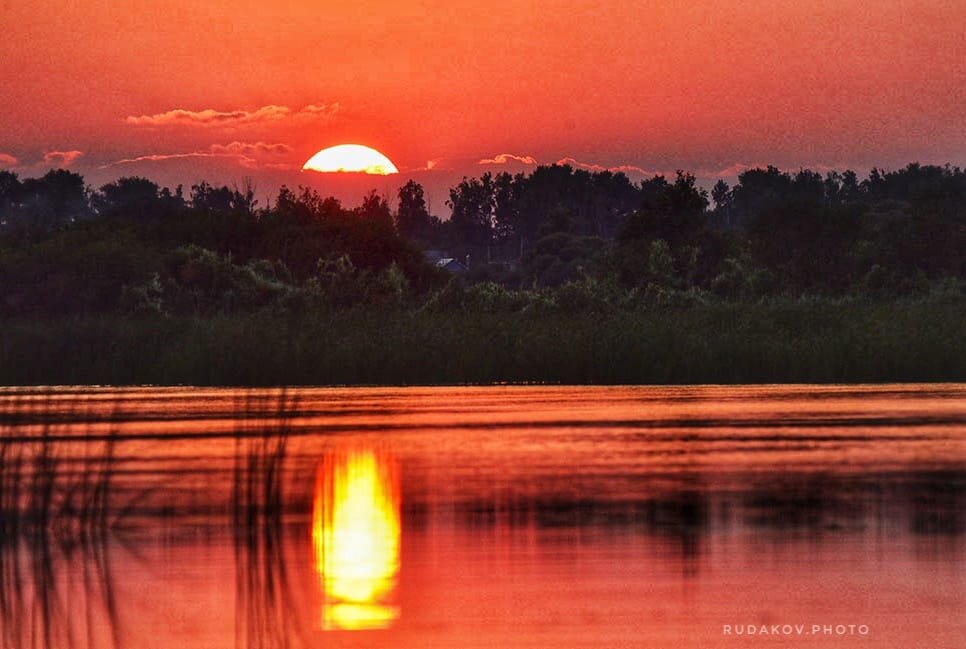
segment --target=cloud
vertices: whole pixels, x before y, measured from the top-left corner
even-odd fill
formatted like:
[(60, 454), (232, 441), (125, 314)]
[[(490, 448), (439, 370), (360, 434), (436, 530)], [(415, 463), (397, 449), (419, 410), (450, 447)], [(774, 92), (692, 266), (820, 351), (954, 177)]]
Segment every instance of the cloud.
[(145, 162), (160, 162), (170, 160), (201, 158), (217, 158), (236, 159), (239, 165), (250, 169), (263, 168), (290, 168), (290, 163), (261, 163), (253, 156), (276, 155), (288, 153), (294, 150), (291, 146), (281, 143), (268, 143), (260, 141), (253, 143), (234, 141), (227, 144), (212, 144), (207, 149), (188, 152), (157, 154), (149, 154), (118, 160), (100, 167), (102, 169), (120, 165)]
[(14, 167), (18, 164), (18, 160), (15, 156), (8, 154), (4, 153), (0, 153), (0, 166), (10, 167)]
[(267, 143), (260, 141), (253, 143), (234, 141), (228, 144), (214, 144), (209, 147), (209, 152), (213, 153), (246, 155), (267, 154), (281, 154), (293, 151), (292, 147), (286, 144), (278, 143)]
[(175, 109), (162, 113), (151, 115), (129, 116), (125, 119), (125, 123), (141, 126), (159, 126), (178, 125), (201, 126), (224, 126), (255, 122), (277, 120), (283, 118), (292, 112), (288, 107), (275, 105), (267, 105), (252, 111), (238, 110), (225, 112), (212, 109), (206, 109), (199, 111), (194, 111), (183, 109)]
[(435, 159), (427, 160), (424, 166), (409, 168), (405, 169), (405, 171), (414, 172), (430, 171), (438, 168), (439, 164), (444, 159), (440, 158)]
[(331, 116), (337, 113), (342, 109), (338, 101), (331, 104), (311, 104), (304, 107), (301, 110), (297, 112), (297, 115), (312, 116), (319, 115), (327, 117)]
[(179, 108), (151, 115), (127, 116), (124, 121), (128, 124), (138, 126), (152, 126), (234, 127), (242, 125), (280, 121), (290, 117), (309, 118), (331, 117), (341, 109), (338, 103), (331, 104), (310, 104), (298, 110), (294, 110), (288, 106), (271, 104), (252, 110), (241, 110), (221, 111), (209, 108), (198, 111)]
[(511, 161), (515, 161), (527, 165), (537, 165), (538, 163), (536, 159), (528, 155), (520, 156), (507, 153), (502, 153), (490, 158), (481, 159), (477, 164), (484, 165), (504, 165)]
[(68, 151), (53, 151), (45, 152), (43, 158), (43, 165), (62, 168), (68, 167), (75, 162), (79, 158), (85, 154), (78, 150), (70, 150)]
[[(597, 164), (581, 162), (571, 157), (566, 157), (556, 161), (555, 165), (568, 165), (572, 167), (594, 172), (620, 172), (648, 176), (655, 174), (638, 166), (630, 165), (605, 166)], [(493, 157), (480, 160), (477, 164), (484, 165), (502, 165), (515, 162), (527, 165), (536, 165), (540, 164), (533, 156), (527, 155), (520, 156), (506, 153), (502, 153)]]
[(101, 169), (128, 164), (144, 162), (157, 162), (171, 160), (197, 158), (227, 158), (238, 157), (238, 154), (216, 153), (199, 151), (195, 152), (164, 154), (150, 154), (121, 159), (99, 167)]
[(267, 163), (261, 163), (258, 168), (265, 169), (279, 170), (294, 171), (302, 170), (302, 164), (279, 162), (271, 162)]
[(598, 164), (581, 162), (571, 157), (567, 157), (561, 159), (556, 162), (557, 165), (568, 165), (572, 167), (594, 172), (601, 172), (608, 171), (614, 173), (637, 174), (644, 176), (662, 175), (658, 172), (650, 171), (638, 166), (632, 165), (603, 166)]

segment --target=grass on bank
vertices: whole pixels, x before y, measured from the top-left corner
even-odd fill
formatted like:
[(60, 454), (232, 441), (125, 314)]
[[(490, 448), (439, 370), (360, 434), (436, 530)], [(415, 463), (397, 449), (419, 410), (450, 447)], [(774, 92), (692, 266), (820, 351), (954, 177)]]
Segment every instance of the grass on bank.
[(443, 384), (507, 382), (544, 382), (572, 384), (947, 381), (966, 380), (966, 304), (961, 300), (914, 300), (877, 303), (848, 300), (798, 300), (755, 304), (722, 303), (673, 307), (625, 309), (502, 309), (487, 305), (416, 309), (397, 306), (295, 311), (266, 310), (240, 315), (144, 317), (91, 316), (49, 320), (6, 320), (0, 342), (0, 384), (172, 384), (227, 385)]

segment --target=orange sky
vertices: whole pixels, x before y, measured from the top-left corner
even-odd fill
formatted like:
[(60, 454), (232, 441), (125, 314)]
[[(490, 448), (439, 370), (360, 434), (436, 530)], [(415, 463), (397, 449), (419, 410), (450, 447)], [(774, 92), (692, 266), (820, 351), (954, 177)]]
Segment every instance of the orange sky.
[[(608, 1), (572, 0), (357, 0), (351, 3), (322, 0), (191, 0), (63, 3), (59, 0), (0, 0), (0, 164), (28, 177), (67, 164), (97, 185), (122, 175), (144, 175), (163, 182), (238, 181), (248, 176), (264, 186), (307, 182), (296, 170), (317, 149), (345, 142), (367, 143), (388, 155), (406, 176), (446, 187), (463, 175), (569, 159), (586, 166), (625, 167), (632, 177), (684, 168), (706, 178), (732, 175), (744, 166), (771, 163), (792, 168), (899, 166), (911, 161), (966, 163), (966, 4), (960, 0), (768, 0)], [(507, 164), (479, 164), (484, 159), (511, 161)]]

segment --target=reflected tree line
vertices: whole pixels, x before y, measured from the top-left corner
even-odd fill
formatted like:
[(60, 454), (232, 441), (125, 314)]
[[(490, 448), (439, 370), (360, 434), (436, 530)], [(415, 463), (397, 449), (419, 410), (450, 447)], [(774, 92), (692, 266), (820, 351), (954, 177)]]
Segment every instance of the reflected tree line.
[[(125, 314), (209, 314), (272, 309), (299, 310), (318, 303), (330, 306), (439, 303), (465, 291), (501, 294), (522, 290), (533, 300), (570, 306), (603, 300), (618, 304), (687, 304), (714, 301), (758, 301), (772, 297), (845, 296), (880, 299), (929, 294), (962, 297), (966, 265), (966, 173), (957, 168), (913, 164), (896, 171), (873, 170), (865, 179), (852, 172), (782, 171), (772, 166), (744, 171), (733, 186), (721, 180), (708, 192), (687, 172), (632, 182), (622, 173), (576, 169), (566, 165), (541, 166), (527, 174), (498, 173), (466, 178), (450, 189), (446, 220), (429, 213), (422, 186), (410, 179), (391, 200), (372, 192), (354, 209), (306, 188), (282, 188), (271, 204), (259, 206), (253, 186), (229, 188), (202, 184), (171, 190), (142, 177), (125, 177), (92, 190), (77, 173), (55, 169), (38, 178), (21, 178), (9, 171), (0, 171), (0, 315)], [(432, 263), (440, 254), (458, 261), (458, 278)]]
[[(890, 527), (917, 535), (960, 536), (966, 533), (966, 517), (962, 509), (966, 495), (966, 479), (956, 471), (906, 471), (854, 476), (801, 473), (782, 475), (745, 476), (745, 486), (723, 490), (715, 488), (699, 475), (680, 477), (678, 486), (669, 486), (667, 475), (654, 476), (654, 496), (617, 501), (605, 499), (556, 499), (500, 498), (462, 503), (457, 507), (462, 522), (472, 527), (503, 525), (514, 527), (534, 526), (544, 528), (591, 527), (639, 528), (651, 534), (685, 538), (698, 537), (733, 528), (803, 530), (818, 536), (832, 533)], [(433, 511), (418, 507), (407, 512), (417, 521), (429, 521)]]

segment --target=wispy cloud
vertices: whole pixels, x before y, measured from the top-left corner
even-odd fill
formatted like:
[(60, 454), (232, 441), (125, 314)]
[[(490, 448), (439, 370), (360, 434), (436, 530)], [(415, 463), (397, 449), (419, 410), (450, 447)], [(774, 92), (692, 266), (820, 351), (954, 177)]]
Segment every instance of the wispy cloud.
[(18, 160), (15, 156), (5, 153), (0, 153), (0, 166), (9, 167), (13, 167), (18, 164)]
[(207, 149), (195, 151), (157, 154), (149, 154), (118, 160), (100, 167), (102, 169), (122, 165), (145, 162), (160, 162), (170, 160), (201, 158), (218, 158), (235, 159), (239, 165), (248, 168), (289, 168), (289, 163), (280, 163), (274, 162), (262, 163), (254, 156), (274, 156), (291, 152), (293, 147), (283, 143), (249, 142), (234, 141), (227, 144), (212, 144)]
[(477, 164), (484, 165), (503, 165), (513, 161), (527, 165), (537, 165), (538, 163), (534, 157), (527, 155), (522, 156), (506, 153), (502, 153), (490, 158), (485, 158), (480, 160)]
[(68, 151), (49, 151), (44, 153), (43, 160), (43, 165), (64, 168), (68, 167), (85, 154), (81, 151), (77, 150), (70, 150)]
[(316, 115), (329, 116), (333, 115), (342, 109), (337, 101), (331, 104), (310, 104), (302, 108), (298, 113), (301, 115)]
[(212, 109), (197, 111), (182, 109), (175, 109), (151, 115), (129, 116), (124, 119), (126, 123), (139, 126), (161, 126), (176, 125), (199, 126), (221, 126), (252, 122), (281, 119), (291, 113), (290, 109), (284, 106), (268, 105), (253, 111), (236, 110), (232, 111), (220, 111)]
[(260, 163), (258, 168), (265, 169), (293, 171), (297, 171), (302, 169), (302, 164), (297, 163), (275, 162), (269, 162), (265, 163)]
[(171, 160), (197, 158), (236, 157), (236, 154), (218, 154), (198, 151), (198, 152), (175, 153), (169, 154), (149, 154), (128, 158), (124, 158), (107, 164), (100, 167), (102, 169), (122, 165), (143, 162), (157, 162)]
[(660, 175), (660, 172), (651, 171), (635, 165), (625, 165), (604, 166), (599, 164), (582, 162), (571, 157), (565, 157), (556, 162), (557, 165), (568, 165), (572, 167), (594, 172), (601, 172), (608, 171), (614, 173), (636, 174), (646, 176)]
[(415, 172), (430, 171), (438, 168), (443, 159), (441, 158), (437, 158), (435, 159), (427, 160), (425, 165), (417, 167), (408, 168), (403, 171)]
[[(568, 165), (572, 167), (594, 172), (622, 172), (628, 174), (637, 174), (645, 176), (654, 175), (654, 173), (638, 166), (632, 165), (622, 165), (608, 166), (580, 161), (572, 157), (563, 157), (553, 164), (560, 165)], [(477, 164), (484, 165), (504, 165), (514, 162), (526, 165), (539, 165), (538, 160), (531, 155), (518, 155), (506, 153), (502, 153), (490, 158), (481, 159)]]
[(341, 110), (338, 103), (331, 104), (311, 104), (297, 110), (287, 106), (271, 104), (252, 110), (239, 109), (226, 111), (209, 108), (197, 111), (179, 108), (151, 115), (127, 116), (124, 121), (128, 124), (138, 126), (153, 126), (233, 127), (243, 125), (280, 121), (289, 118), (310, 118), (314, 119), (331, 117)]
[(287, 144), (279, 143), (268, 143), (260, 141), (253, 143), (234, 141), (228, 144), (214, 144), (210, 146), (209, 152), (215, 153), (247, 155), (268, 154), (282, 154), (292, 152), (293, 148)]

